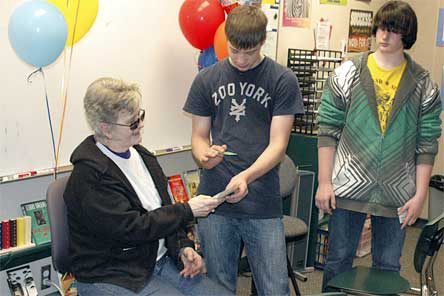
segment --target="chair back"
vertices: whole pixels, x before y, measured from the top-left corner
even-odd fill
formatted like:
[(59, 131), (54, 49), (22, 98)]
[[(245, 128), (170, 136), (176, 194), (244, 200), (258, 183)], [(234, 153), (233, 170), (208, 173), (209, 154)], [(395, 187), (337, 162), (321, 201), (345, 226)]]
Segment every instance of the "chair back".
[(48, 187), (46, 196), (49, 216), (52, 241), (51, 245), (52, 259), (54, 269), (60, 273), (70, 272), (70, 258), (68, 250), (69, 242), (69, 231), (67, 219), (67, 212), (63, 197), (63, 194), (69, 177), (61, 177), (52, 182)]
[(279, 172), (280, 186), (280, 194), (282, 198), (289, 196), (294, 192), (297, 182), (297, 169), (292, 159), (287, 155), (285, 155), (284, 159), (281, 161), (278, 172)]
[[(426, 224), (422, 230), (415, 249), (414, 258), (414, 265), (416, 272), (421, 273), (428, 268), (433, 268), (434, 259), (439, 251), (440, 248), (443, 243), (444, 239), (444, 211), (443, 213), (431, 221)], [(426, 262), (431, 262), (427, 265)], [(423, 266), (428, 265), (430, 266)]]

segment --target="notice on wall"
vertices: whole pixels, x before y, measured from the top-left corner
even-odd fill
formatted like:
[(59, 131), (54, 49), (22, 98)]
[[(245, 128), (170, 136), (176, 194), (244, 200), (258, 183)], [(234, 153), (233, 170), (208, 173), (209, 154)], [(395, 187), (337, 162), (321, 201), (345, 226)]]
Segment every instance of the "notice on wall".
[(330, 39), (332, 26), (330, 22), (324, 21), (319, 21), (317, 24), (315, 34), (316, 35), (315, 42), (315, 47), (316, 49), (329, 50), (330, 48)]
[(348, 52), (360, 52), (369, 51), (371, 44), (371, 35), (373, 11), (355, 10), (352, 9), (350, 12), (349, 36), (348, 43)]
[(346, 6), (348, 1), (346, 0), (320, 0), (320, 4), (333, 4), (337, 5)]

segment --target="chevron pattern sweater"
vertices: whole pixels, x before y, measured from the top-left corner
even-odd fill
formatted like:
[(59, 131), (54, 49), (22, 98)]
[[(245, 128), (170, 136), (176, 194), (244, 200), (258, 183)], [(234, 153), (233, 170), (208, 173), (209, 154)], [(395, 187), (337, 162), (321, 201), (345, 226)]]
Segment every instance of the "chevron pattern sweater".
[(382, 133), (378, 119), (376, 98), (373, 82), (367, 64), (368, 52), (346, 62), (336, 69), (327, 81), (322, 97), (318, 117), (318, 146), (337, 146), (332, 179), (338, 207), (378, 215), (391, 217), (396, 216), (396, 209), (413, 197), (416, 191), (416, 164), (433, 164), (438, 148), (438, 139), (441, 133), (441, 122), (440, 118), (441, 106), (438, 88), (431, 80), (428, 72), (416, 63), (406, 53), (407, 65), (396, 93), (392, 109), (388, 119), (386, 131)]

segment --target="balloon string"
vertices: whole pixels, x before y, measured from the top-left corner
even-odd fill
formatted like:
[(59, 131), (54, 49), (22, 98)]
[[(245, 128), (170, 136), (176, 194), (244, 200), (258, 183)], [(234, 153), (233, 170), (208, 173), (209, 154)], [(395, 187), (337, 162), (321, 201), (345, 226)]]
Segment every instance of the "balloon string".
[(32, 83), (32, 77), (36, 74), (42, 71), (42, 68), (39, 68), (37, 69), (28, 75), (27, 80), (28, 83)]
[(44, 85), (45, 98), (47, 111), (49, 125), (52, 143), (53, 153), (54, 159), (56, 162), (56, 152), (54, 136), (53, 128), (52, 123), (50, 108), (47, 89), (46, 78), (43, 70), (41, 67), (29, 74), (27, 78), (28, 83), (32, 83), (32, 78), (35, 74), (40, 73), (41, 73), (43, 79)]
[[(81, 0), (77, 1), (77, 7), (76, 11), (75, 20), (73, 28), (73, 34), (71, 42), (71, 45), (68, 50), (69, 51), (68, 55), (67, 53), (66, 47), (64, 53), (64, 62), (65, 68), (64, 75), (62, 81), (62, 87), (63, 109), (60, 124), (59, 134), (57, 147), (55, 171), (55, 176), (57, 171), (59, 163), (60, 151), (61, 144), (63, 132), (64, 122), (67, 107), (68, 91), (69, 85), (70, 71), (72, 63), (73, 50), (77, 23), (80, 3)], [(69, 6), (69, 0), (65, 3)], [(69, 55), (69, 58), (66, 56)]]

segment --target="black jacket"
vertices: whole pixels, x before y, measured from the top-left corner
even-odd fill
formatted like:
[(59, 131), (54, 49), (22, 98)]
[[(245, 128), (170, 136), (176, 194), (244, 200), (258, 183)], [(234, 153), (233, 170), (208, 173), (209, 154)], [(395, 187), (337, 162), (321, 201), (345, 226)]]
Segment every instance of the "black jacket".
[(193, 247), (193, 242), (187, 238), (183, 226), (194, 219), (190, 206), (186, 204), (172, 204), (167, 189), (168, 182), (157, 160), (150, 152), (140, 145), (133, 146), (141, 156), (151, 175), (162, 201), (162, 207), (152, 211), (146, 211), (128, 180), (115, 163), (102, 153), (95, 144), (94, 136), (89, 136), (76, 148), (71, 157), (74, 168), (67, 185), (64, 195), (68, 213), (69, 235), (69, 246), (72, 264), (72, 271), (77, 279), (82, 282), (105, 282), (121, 286), (137, 292), (143, 288), (151, 275), (155, 266), (159, 239), (166, 238), (166, 246), (168, 250), (168, 255), (179, 263), (178, 254), (181, 247)]

